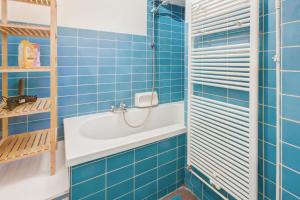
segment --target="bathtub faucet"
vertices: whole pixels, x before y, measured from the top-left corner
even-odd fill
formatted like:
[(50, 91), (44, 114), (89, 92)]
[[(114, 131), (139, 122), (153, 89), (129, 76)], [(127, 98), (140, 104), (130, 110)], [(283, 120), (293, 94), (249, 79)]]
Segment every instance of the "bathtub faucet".
[(115, 112), (113, 113), (118, 112), (122, 112), (127, 111), (127, 107), (126, 104), (125, 104), (121, 102), (118, 108), (114, 107), (116, 106), (111, 106), (111, 112)]

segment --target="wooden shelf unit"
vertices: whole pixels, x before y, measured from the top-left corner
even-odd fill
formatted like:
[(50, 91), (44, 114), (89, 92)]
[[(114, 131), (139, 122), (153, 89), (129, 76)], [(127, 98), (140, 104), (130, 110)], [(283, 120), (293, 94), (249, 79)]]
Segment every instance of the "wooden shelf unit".
[(25, 133), (14, 135), (8, 137), (2, 141), (1, 140), (0, 151), (0, 164), (20, 159), (27, 157), (31, 157), (50, 150), (50, 129), (44, 129), (46, 130), (42, 130)]
[[(50, 27), (24, 24), (8, 23), (7, 11), (8, 5), (8, 0), (1, 0), (1, 18), (0, 31), (2, 34), (2, 67), (0, 67), (0, 73), (2, 73), (2, 96), (8, 97), (8, 73), (19, 72), (50, 72), (50, 98), (38, 98), (37, 102), (24, 104), (11, 111), (4, 109), (5, 104), (0, 104), (0, 117), (2, 120), (2, 137), (0, 143), (0, 164), (20, 159), (34, 156), (44, 152), (50, 152), (50, 174), (54, 176), (56, 168), (56, 157), (57, 135), (57, 4), (56, 0), (10, 0), (13, 1), (27, 3), (38, 5), (49, 6), (51, 15), (50, 18)], [(50, 67), (34, 67), (27, 69), (16, 67), (8, 67), (8, 35), (38, 37), (46, 37), (50, 39)], [(46, 130), (42, 130), (14, 135), (9, 135), (8, 118), (18, 116), (35, 114), (44, 112), (50, 112), (50, 128)]]

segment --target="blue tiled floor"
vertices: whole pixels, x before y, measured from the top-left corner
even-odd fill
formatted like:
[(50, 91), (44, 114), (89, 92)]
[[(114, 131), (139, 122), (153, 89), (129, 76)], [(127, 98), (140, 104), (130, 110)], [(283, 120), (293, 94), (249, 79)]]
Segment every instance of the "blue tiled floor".
[(182, 186), (172, 193), (169, 194), (161, 199), (162, 200), (198, 200), (195, 195), (195, 194), (192, 193), (187, 187), (183, 186)]
[(171, 200), (183, 200), (181, 196), (179, 195), (177, 195), (173, 197), (172, 196)]

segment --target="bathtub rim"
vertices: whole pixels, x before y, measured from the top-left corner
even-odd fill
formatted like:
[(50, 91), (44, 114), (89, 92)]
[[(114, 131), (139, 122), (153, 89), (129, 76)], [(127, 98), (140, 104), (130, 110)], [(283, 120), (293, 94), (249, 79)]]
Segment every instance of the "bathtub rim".
[[(74, 144), (74, 140), (78, 139), (83, 139), (86, 146), (90, 142), (96, 145), (97, 143), (101, 144), (104, 140), (95, 140), (83, 138), (80, 134), (78, 130), (71, 133), (66, 132), (73, 129), (71, 122), (74, 122), (74, 119), (79, 119), (91, 117), (103, 116), (113, 114), (113, 113), (106, 112), (104, 113), (99, 113), (88, 115), (70, 118), (66, 118), (64, 121), (65, 139), (65, 158), (67, 167), (71, 167), (91, 161), (99, 159), (119, 153), (143, 146), (160, 141), (165, 139), (183, 134), (185, 134), (187, 130), (184, 124), (184, 122), (171, 125), (138, 133), (131, 136), (124, 137), (126, 138), (135, 137), (138, 138), (130, 142), (125, 140), (125, 142), (120, 145), (113, 145), (109, 147), (105, 148), (100, 148), (102, 147), (92, 149), (88, 147), (78, 146)], [(163, 106), (169, 106), (173, 104), (179, 104), (183, 106), (183, 102), (176, 102), (160, 105)], [(79, 153), (74, 150), (75, 147), (83, 150)], [(133, 110), (139, 110), (134, 108)], [(72, 139), (68, 138), (72, 136)]]

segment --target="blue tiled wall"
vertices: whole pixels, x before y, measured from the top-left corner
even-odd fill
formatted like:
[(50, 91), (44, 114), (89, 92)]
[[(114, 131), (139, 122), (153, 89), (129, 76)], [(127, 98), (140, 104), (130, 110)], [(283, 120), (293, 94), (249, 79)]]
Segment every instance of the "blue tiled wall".
[[(157, 70), (159, 72), (157, 75), (157, 85), (159, 90), (162, 95), (161, 96), (162, 99), (170, 99), (183, 100), (184, 94), (184, 8), (179, 6), (167, 5), (160, 7), (158, 14), (155, 19), (155, 33), (156, 51), (157, 49), (156, 58), (158, 67)], [(152, 25), (152, 14), (150, 11), (152, 8), (152, 1), (150, 0), (148, 2), (148, 35), (152, 34)]]
[[(299, 57), (300, 53), (300, 42), (299, 38), (300, 24), (300, 1), (294, 0), (283, 0), (282, 3), (283, 8), (282, 13), (282, 32), (283, 36), (282, 47), (282, 84), (283, 88), (282, 95), (283, 104), (282, 111), (282, 162), (282, 200), (293, 200), (300, 199), (300, 187), (298, 183), (300, 182), (300, 122), (300, 95), (299, 91), (300, 79)], [(275, 200), (276, 162), (276, 93), (275, 64), (272, 58), (275, 53), (275, 0), (260, 0), (260, 53), (259, 88), (260, 92), (259, 97), (259, 147), (258, 151), (259, 155), (258, 197), (261, 199)], [(217, 195), (206, 186), (189, 173), (187, 173), (185, 183), (200, 198), (213, 200), (220, 199)], [(209, 91), (210, 94), (222, 96), (222, 91)], [(187, 72), (187, 63), (185, 66)]]
[(105, 200), (120, 199), (136, 200), (147, 199), (151, 199), (155, 200), (160, 198), (173, 191), (177, 188), (183, 185), (184, 181), (185, 166), (186, 160), (186, 133), (178, 136), (174, 137), (138, 148), (114, 155), (90, 162), (75, 166), (71, 168), (71, 187), (70, 194), (72, 200), (85, 199)]
[(272, 58), (275, 54), (275, 0), (270, 0), (268, 1), (261, 1), (260, 10), (260, 68), (259, 99), (259, 109), (260, 113), (259, 118), (259, 141), (258, 139), (259, 149), (258, 151), (259, 155), (259, 174), (258, 179), (259, 199), (275, 199), (276, 165), (276, 145), (276, 93), (275, 64)]
[(296, 0), (284, 0), (282, 3), (283, 7), (282, 18), (282, 32), (283, 36), (282, 47), (283, 45), (282, 51), (283, 55), (282, 60), (282, 105), (283, 103), (282, 112), (282, 177), (283, 199), (292, 200), (300, 199), (300, 185), (299, 187), (300, 179), (300, 88), (299, 90), (300, 82), (300, 33), (299, 35), (300, 27), (300, 1)]
[[(152, 0), (147, 0), (148, 12), (147, 19), (148, 23), (146, 36), (70, 28), (60, 27), (58, 30), (58, 91), (59, 139), (63, 139), (63, 118), (70, 117), (106, 111), (113, 105), (118, 105), (121, 101), (131, 107), (134, 103), (133, 99), (136, 92), (150, 91), (152, 84), (152, 52), (151, 48), (152, 34), (152, 15), (150, 11), (152, 8)], [(155, 20), (156, 61), (156, 88), (159, 94), (160, 103), (166, 103), (183, 100), (184, 79), (184, 52), (183, 48), (184, 38), (184, 8), (174, 5), (162, 6)], [(9, 95), (17, 95), (17, 84), (19, 78), (28, 78), (26, 82), (26, 93), (30, 95), (37, 95), (40, 97), (45, 97), (49, 96), (49, 73), (15, 73), (9, 75)], [(27, 116), (15, 118), (10, 118), (10, 133), (13, 134), (49, 127), (49, 114)], [(46, 66), (49, 65), (49, 40), (38, 38), (9, 37), (8, 53), (9, 61), (9, 66), (17, 66), (18, 45), (21, 40), (28, 39), (41, 45), (41, 57), (42, 65)]]

